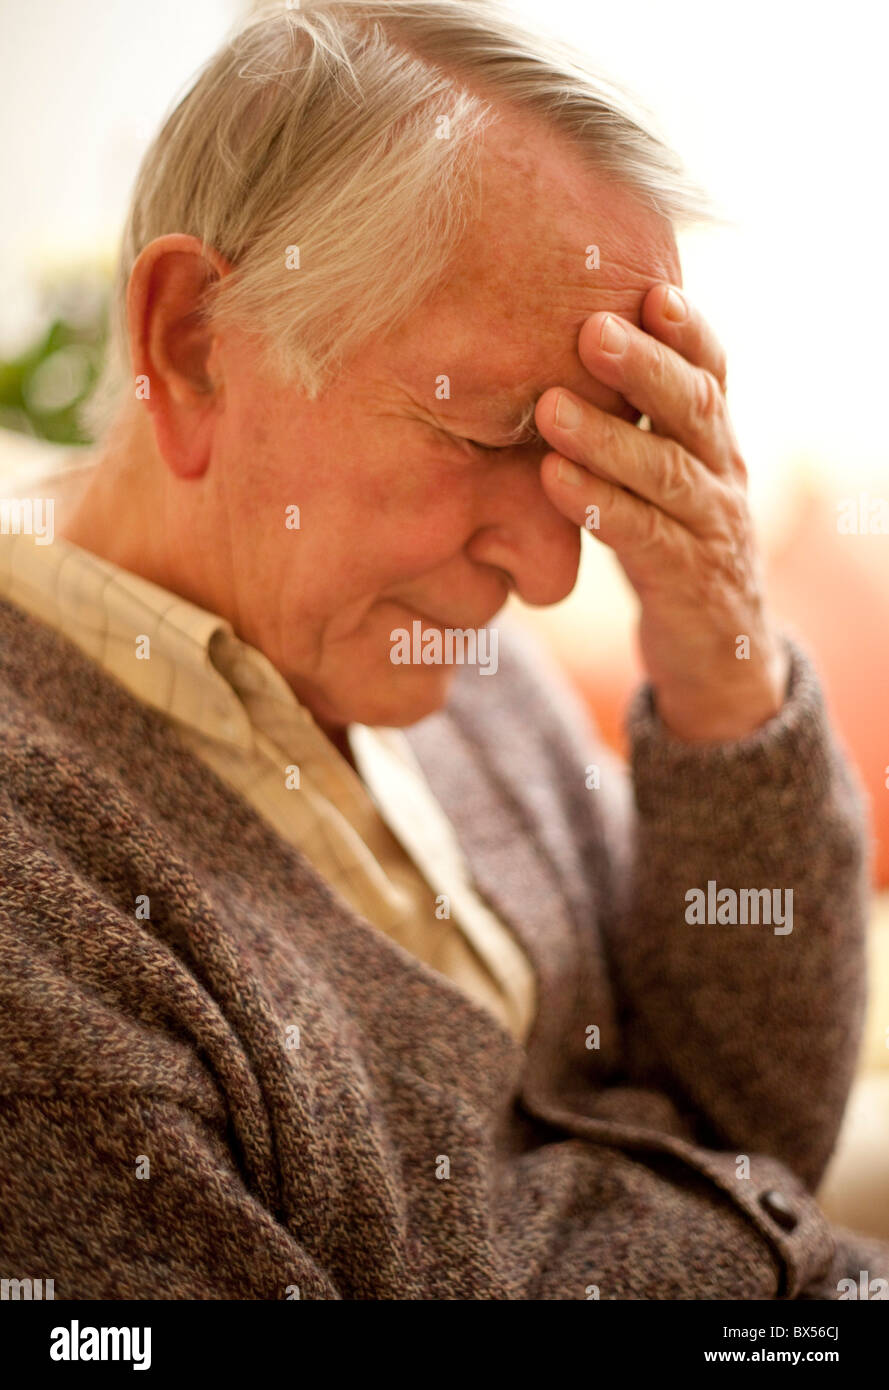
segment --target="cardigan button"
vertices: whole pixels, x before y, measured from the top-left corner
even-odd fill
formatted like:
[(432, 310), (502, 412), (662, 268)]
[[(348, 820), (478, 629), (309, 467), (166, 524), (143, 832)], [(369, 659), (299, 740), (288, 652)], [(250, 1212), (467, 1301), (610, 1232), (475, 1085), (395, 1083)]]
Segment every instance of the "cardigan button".
[(776, 1190), (769, 1190), (760, 1195), (759, 1200), (761, 1207), (780, 1227), (789, 1232), (794, 1230), (798, 1224), (798, 1219), (790, 1204), (781, 1192)]

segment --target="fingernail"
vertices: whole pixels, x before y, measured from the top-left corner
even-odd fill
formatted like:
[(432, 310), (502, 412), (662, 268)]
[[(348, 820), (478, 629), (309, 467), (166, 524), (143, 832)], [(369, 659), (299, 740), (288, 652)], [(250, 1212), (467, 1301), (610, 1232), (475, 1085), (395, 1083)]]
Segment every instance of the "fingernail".
[(561, 392), (556, 402), (555, 422), (560, 428), (569, 429), (576, 429), (581, 422), (582, 414), (578, 404), (569, 396)]
[(624, 350), (627, 340), (626, 332), (618, 322), (609, 315), (603, 320), (600, 332), (600, 345), (603, 350), (615, 355), (619, 354)]
[(567, 459), (560, 458), (557, 469), (557, 476), (560, 481), (572, 486), (578, 486), (582, 482), (584, 474), (583, 470)]
[(672, 321), (681, 322), (687, 318), (687, 306), (683, 297), (675, 289), (669, 288), (664, 298), (663, 309), (664, 317)]

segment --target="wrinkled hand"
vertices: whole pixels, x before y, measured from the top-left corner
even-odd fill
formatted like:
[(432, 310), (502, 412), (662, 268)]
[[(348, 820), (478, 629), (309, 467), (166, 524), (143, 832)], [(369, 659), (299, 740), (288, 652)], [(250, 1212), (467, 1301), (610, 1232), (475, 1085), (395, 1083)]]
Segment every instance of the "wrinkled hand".
[[(764, 610), (759, 560), (746, 499), (747, 472), (729, 418), (725, 396), (725, 356), (711, 329), (674, 288), (658, 283), (647, 293), (642, 308), (642, 329), (604, 311), (591, 315), (580, 329), (578, 351), (585, 369), (648, 417), (652, 427), (647, 431), (600, 409), (576, 394), (551, 387), (539, 397), (536, 425), (555, 451), (542, 459), (542, 483), (552, 502), (563, 514), (612, 548), (641, 600), (640, 645), (660, 717), (674, 735), (691, 741), (732, 740), (751, 732), (780, 711), (786, 691), (790, 658)], [(557, 418), (558, 403), (562, 397), (578, 406), (577, 419)]]

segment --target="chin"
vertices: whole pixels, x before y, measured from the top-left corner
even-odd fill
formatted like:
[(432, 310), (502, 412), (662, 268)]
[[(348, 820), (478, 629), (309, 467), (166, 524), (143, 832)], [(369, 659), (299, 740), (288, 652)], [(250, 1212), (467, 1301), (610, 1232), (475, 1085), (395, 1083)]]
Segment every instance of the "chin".
[(371, 675), (360, 689), (353, 689), (336, 702), (338, 716), (334, 723), (360, 723), (368, 726), (408, 727), (440, 709), (446, 702), (459, 667), (399, 667), (395, 676), (389, 664), (376, 680)]

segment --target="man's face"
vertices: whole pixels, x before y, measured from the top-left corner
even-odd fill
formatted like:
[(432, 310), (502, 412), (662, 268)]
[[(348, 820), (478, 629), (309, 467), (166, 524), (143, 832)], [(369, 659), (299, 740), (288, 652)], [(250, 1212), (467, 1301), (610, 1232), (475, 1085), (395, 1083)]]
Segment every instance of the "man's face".
[[(480, 628), (494, 617), (512, 589), (529, 605), (553, 604), (571, 593), (578, 569), (580, 534), (548, 501), (539, 479), (542, 439), (483, 453), (471, 444), (506, 445), (524, 406), (559, 383), (604, 409), (637, 420), (623, 398), (588, 375), (577, 356), (577, 331), (594, 310), (610, 309), (638, 324), (643, 294), (658, 279), (682, 284), (671, 226), (625, 191), (587, 172), (559, 140), (512, 116), (488, 132), (481, 160), (482, 211), (445, 283), (407, 323), (362, 352), (316, 402), (258, 376), (250, 344), (229, 333), (220, 346), (226, 394), (211, 448), (225, 527), (225, 585), (238, 634), (264, 651), (319, 721), (329, 729), (352, 721), (395, 726), (413, 723), (444, 703), (458, 666), (392, 663), (392, 632), (420, 620), (423, 628)], [(286, 529), (283, 516), (289, 503), (300, 509), (300, 530)], [(587, 269), (587, 247), (599, 247), (599, 269)], [(442, 376), (449, 380), (449, 399), (436, 398)]]

